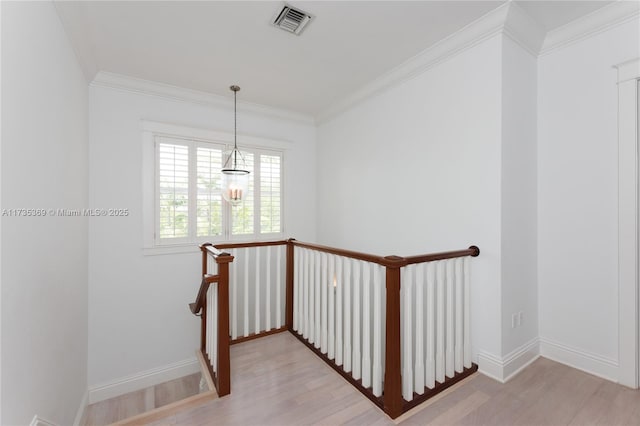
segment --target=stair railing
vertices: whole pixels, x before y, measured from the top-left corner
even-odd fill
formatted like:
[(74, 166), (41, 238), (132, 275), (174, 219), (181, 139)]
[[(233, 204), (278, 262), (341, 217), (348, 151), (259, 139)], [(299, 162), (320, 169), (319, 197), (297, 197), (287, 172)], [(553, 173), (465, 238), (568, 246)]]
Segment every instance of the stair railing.
[[(229, 307), (229, 264), (233, 262), (234, 257), (213, 247), (209, 242), (200, 246), (202, 254), (202, 279), (196, 301), (189, 306), (192, 313), (201, 317), (201, 339), (200, 350), (205, 360), (217, 392), (219, 396), (224, 396), (230, 393)], [(218, 273), (210, 274), (209, 258), (215, 259), (211, 269), (216, 269)]]
[[(388, 256), (384, 257), (291, 240), (267, 242), (203, 245), (203, 280), (196, 303), (191, 304), (193, 313), (202, 312), (202, 352), (207, 353), (220, 397), (230, 392), (229, 345), (288, 330), (391, 417), (395, 418), (404, 412), (476, 371), (478, 366), (471, 362), (470, 329), (470, 281), (469, 258), (480, 255), (476, 246), (463, 250), (408, 257)], [(207, 257), (214, 257), (218, 268), (217, 275), (208, 274)], [(233, 264), (229, 281), (229, 265), (235, 257), (239, 260)]]

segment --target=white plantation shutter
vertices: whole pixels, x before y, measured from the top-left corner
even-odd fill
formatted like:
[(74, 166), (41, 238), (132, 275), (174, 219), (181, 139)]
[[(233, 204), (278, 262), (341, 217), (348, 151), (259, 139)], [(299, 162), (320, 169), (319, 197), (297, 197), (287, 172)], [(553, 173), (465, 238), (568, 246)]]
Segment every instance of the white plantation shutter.
[(159, 239), (176, 239), (188, 237), (189, 217), (189, 177), (188, 173), (189, 149), (187, 145), (167, 141), (161, 137), (157, 144), (158, 172), (158, 205)]
[(259, 239), (261, 235), (274, 237), (282, 232), (282, 152), (250, 148), (242, 150), (250, 178), (247, 196), (240, 205), (232, 207), (223, 201), (221, 187), (221, 169), (224, 163), (226, 150), (231, 146), (213, 142), (196, 141), (178, 137), (156, 136), (156, 244), (193, 243), (207, 241), (219, 241), (231, 239)]
[(263, 234), (280, 233), (282, 229), (281, 224), (282, 189), (281, 184), (282, 156), (279, 154), (269, 155), (263, 153), (260, 157), (260, 211), (261, 215), (260, 220), (260, 232)]
[(208, 147), (198, 146), (196, 155), (197, 173), (197, 198), (196, 209), (197, 223), (196, 232), (198, 237), (219, 236), (223, 235), (223, 202), (221, 190), (221, 175), (220, 171), (223, 164), (223, 152), (221, 147)]
[(245, 160), (246, 169), (250, 171), (249, 178), (248, 193), (241, 204), (231, 209), (231, 235), (250, 235), (254, 234), (255, 200), (254, 190), (255, 188), (253, 176), (255, 176), (254, 159), (254, 154), (244, 150), (240, 150)]

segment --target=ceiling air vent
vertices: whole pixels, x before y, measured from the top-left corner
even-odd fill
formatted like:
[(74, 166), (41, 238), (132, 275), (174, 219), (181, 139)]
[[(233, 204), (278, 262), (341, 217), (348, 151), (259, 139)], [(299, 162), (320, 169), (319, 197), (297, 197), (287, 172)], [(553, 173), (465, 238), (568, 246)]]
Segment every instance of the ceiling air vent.
[(301, 10), (297, 9), (285, 4), (272, 24), (288, 32), (290, 32), (299, 35), (312, 18), (311, 15)]

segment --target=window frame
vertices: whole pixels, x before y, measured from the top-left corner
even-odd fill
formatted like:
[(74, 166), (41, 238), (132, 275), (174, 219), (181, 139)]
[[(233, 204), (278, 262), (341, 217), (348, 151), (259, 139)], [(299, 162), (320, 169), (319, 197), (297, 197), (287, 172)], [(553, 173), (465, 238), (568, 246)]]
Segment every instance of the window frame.
[[(254, 203), (253, 234), (232, 234), (231, 218), (232, 208), (227, 202), (223, 201), (222, 227), (224, 231), (220, 237), (206, 236), (197, 236), (196, 200), (197, 196), (197, 173), (192, 172), (196, 166), (198, 146), (222, 148), (223, 153), (233, 145), (234, 135), (230, 133), (163, 123), (145, 120), (141, 120), (143, 147), (142, 185), (143, 189), (143, 254), (148, 255), (192, 252), (198, 250), (198, 245), (207, 242), (217, 243), (259, 241), (283, 238), (286, 232), (285, 209), (285, 180), (286, 154), (291, 142), (238, 134), (238, 145), (240, 150), (252, 152), (256, 155), (278, 155), (280, 159), (280, 233), (260, 233), (260, 173), (256, 173), (259, 161), (254, 164), (254, 172), (250, 175), (254, 180)], [(160, 138), (182, 142), (189, 147), (189, 236), (172, 239), (160, 239), (159, 226), (160, 217), (159, 202), (159, 175), (158, 158)]]

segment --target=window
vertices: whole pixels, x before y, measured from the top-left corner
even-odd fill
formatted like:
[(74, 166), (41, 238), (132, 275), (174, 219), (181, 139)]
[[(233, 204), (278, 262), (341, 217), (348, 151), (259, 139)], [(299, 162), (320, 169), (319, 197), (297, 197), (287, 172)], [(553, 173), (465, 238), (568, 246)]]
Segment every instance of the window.
[(226, 157), (225, 153), (232, 148), (231, 144), (168, 136), (154, 135), (155, 161), (155, 245), (177, 244), (210, 241), (222, 241), (238, 239), (246, 240), (272, 238), (282, 235), (282, 175), (283, 155), (281, 151), (250, 147), (240, 147), (250, 174), (248, 193), (241, 205), (232, 207), (223, 200), (221, 188), (221, 169)]

